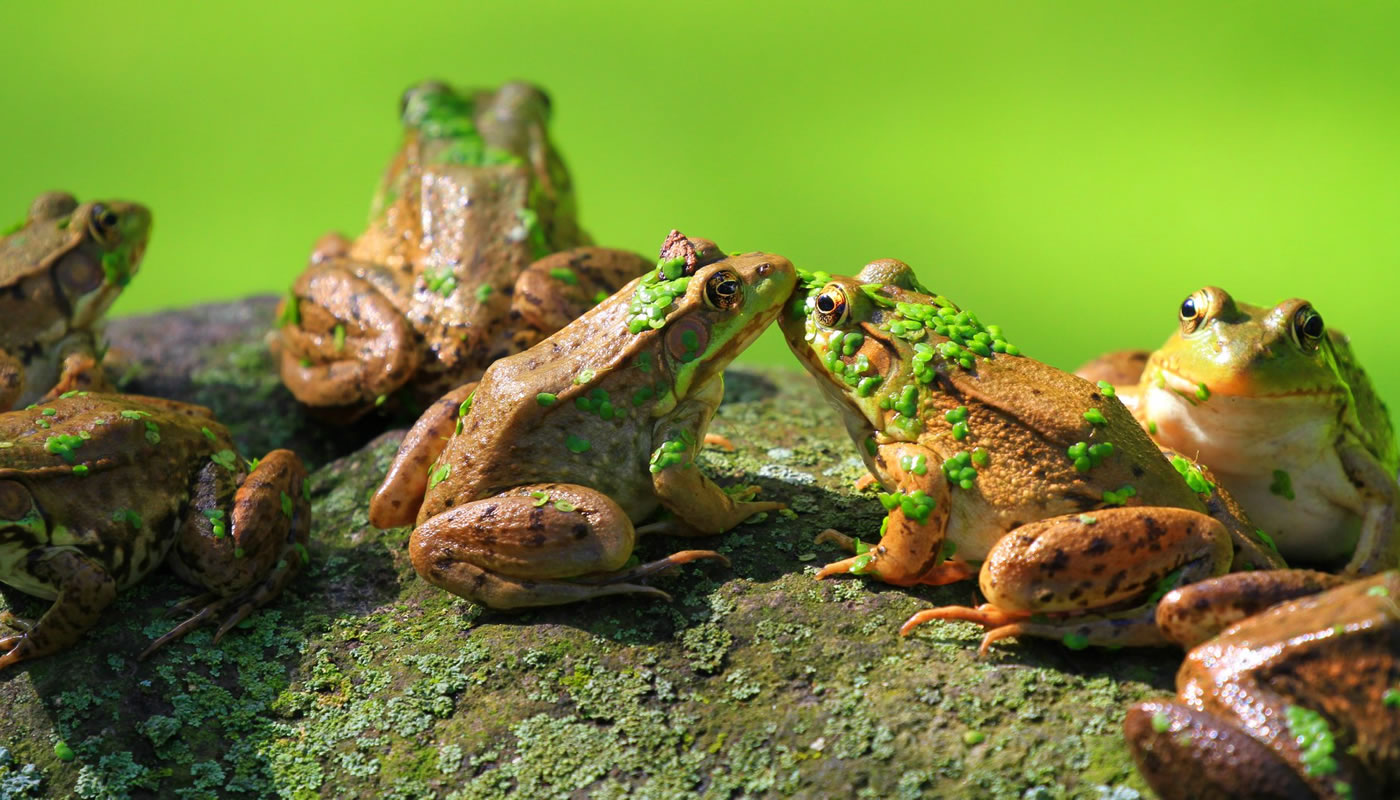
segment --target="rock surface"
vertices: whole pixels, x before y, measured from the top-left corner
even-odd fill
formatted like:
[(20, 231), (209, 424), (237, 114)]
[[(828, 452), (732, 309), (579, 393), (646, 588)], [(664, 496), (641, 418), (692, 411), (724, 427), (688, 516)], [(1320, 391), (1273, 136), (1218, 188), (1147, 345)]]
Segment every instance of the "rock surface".
[[(372, 420), (350, 431), (307, 419), (280, 385), (263, 341), (276, 300), (258, 299), (117, 321), (111, 327), (114, 361), (125, 362), (124, 389), (211, 405), (249, 456), (281, 445), (297, 448), (313, 470), (313, 564), (294, 588), (214, 646), (206, 628), (138, 663), (135, 655), (174, 624), (166, 610), (189, 590), (164, 571), (122, 596), (80, 646), (0, 674), (0, 800), (13, 797), (383, 797), (387, 798), (840, 797), (1134, 798), (1149, 795), (1127, 756), (1119, 728), (1128, 702), (1170, 691), (1179, 656), (1172, 651), (1072, 651), (1055, 642), (1008, 640), (978, 660), (979, 629), (966, 623), (930, 623), (905, 640), (895, 630), (907, 616), (931, 603), (967, 603), (972, 585), (904, 590), (856, 579), (812, 580), (813, 568), (840, 555), (812, 538), (830, 525), (874, 539), (884, 509), (851, 487), (863, 471), (837, 419), (799, 373), (731, 369), (728, 395), (711, 429), (739, 445), (735, 453), (706, 449), (700, 465), (722, 484), (753, 483), (791, 504), (796, 516), (770, 515), (705, 543), (730, 555), (732, 568), (692, 565), (654, 582), (675, 596), (670, 604), (623, 598), (521, 613), (487, 611), (418, 580), (405, 555), (407, 528), (381, 532), (367, 525), (365, 504), (394, 451), (407, 418)], [(0, 607), (35, 616), (46, 604), (7, 589)], [(647, 559), (696, 543), (658, 538), (641, 542)]]

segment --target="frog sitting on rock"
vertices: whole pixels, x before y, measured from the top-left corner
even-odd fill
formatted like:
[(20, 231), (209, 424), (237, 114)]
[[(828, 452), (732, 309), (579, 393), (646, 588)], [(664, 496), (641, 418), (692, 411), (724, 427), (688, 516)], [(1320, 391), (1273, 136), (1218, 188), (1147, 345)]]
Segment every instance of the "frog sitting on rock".
[(908, 264), (885, 259), (868, 264), (854, 279), (810, 272), (779, 320), (789, 345), (839, 412), (866, 465), (884, 490), (879, 497), (888, 512), (875, 547), (833, 530), (821, 536), (857, 553), (818, 572), (819, 579), (840, 573), (865, 574), (896, 585), (945, 584), (978, 575), (987, 603), (978, 609), (950, 607), (921, 612), (904, 624), (903, 633), (930, 619), (966, 619), (990, 628), (982, 647), (1010, 635), (1048, 636), (1072, 646), (1164, 644), (1153, 615), (1157, 598), (1176, 586), (1238, 569), (1277, 568), (1283, 563), (1232, 503), (1197, 466), (1181, 456), (1165, 457), (1106, 384), (1098, 386), (1020, 354), (999, 329), (922, 287)]
[(112, 199), (79, 204), (74, 196), (65, 192), (48, 192), (35, 198), (24, 221), (0, 238), (0, 355), (0, 412), (70, 391), (107, 388), (98, 362), (100, 326), (106, 311), (139, 268), (151, 229), (151, 213), (141, 205)]
[[(644, 533), (718, 534), (758, 512), (784, 507), (726, 493), (699, 470), (694, 460), (723, 394), (723, 369), (775, 318), (796, 284), (794, 267), (781, 256), (758, 252), (726, 256), (711, 242), (671, 232), (655, 268), (530, 350), (495, 362), (478, 383), (463, 385), (437, 403), (410, 431), (370, 507), (370, 520), (379, 528), (415, 524), (409, 551), (419, 575), (448, 591), (495, 608), (554, 605), (614, 594), (667, 595), (635, 581), (674, 565), (700, 559), (725, 560), (716, 552), (691, 549), (627, 570), (637, 536)], [(671, 519), (635, 528), (660, 507), (670, 512)]]
[(1400, 456), (1390, 418), (1343, 333), (1325, 325), (1321, 314), (1304, 299), (1289, 299), (1269, 309), (1239, 302), (1221, 288), (1207, 287), (1190, 295), (1178, 308), (1178, 329), (1156, 352), (1129, 351), (1110, 354), (1080, 368), (1079, 375), (1108, 380), (1157, 442), (1178, 451), (1197, 454), (1289, 560), (1363, 576), (1400, 565), (1400, 486), (1395, 482)]
[(310, 517), (305, 470), (295, 454), (279, 449), (252, 464), (238, 455), (228, 432), (206, 408), (157, 398), (74, 391), (24, 410), (0, 414), (0, 582), (54, 603), (36, 622), (0, 615), (0, 669), (68, 648), (93, 626), (118, 592), (136, 583), (162, 563), (205, 592), (180, 605), (198, 612), (153, 643), (142, 657), (201, 623), (221, 621), (215, 641), (254, 610), (275, 598), (306, 564)]
[(459, 92), (437, 81), (409, 88), (402, 101), (404, 143), (386, 171), (372, 207), (370, 227), (353, 242), (335, 233), (324, 236), (280, 309), (277, 340), (283, 381), (300, 401), (329, 420), (350, 421), (406, 392), (411, 402), (427, 404), (464, 381), (476, 380), (492, 361), (528, 348), (649, 268), (648, 262), (636, 253), (592, 247), (576, 223), (570, 176), (545, 134), (551, 106), (543, 91), (527, 83), (509, 82), (495, 91)]

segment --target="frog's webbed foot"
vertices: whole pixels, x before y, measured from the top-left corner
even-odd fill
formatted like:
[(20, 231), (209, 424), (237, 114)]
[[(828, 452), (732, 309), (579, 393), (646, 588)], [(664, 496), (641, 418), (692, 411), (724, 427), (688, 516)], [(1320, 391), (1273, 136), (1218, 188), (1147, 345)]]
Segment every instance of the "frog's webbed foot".
[(458, 387), (445, 395), (426, 410), (405, 436), (384, 480), (371, 499), (369, 509), (369, 520), (376, 528), (385, 529), (412, 524), (416, 518), (428, 485), (430, 466), (436, 462), (455, 430), (463, 405), (478, 385), (473, 382)]
[(5, 610), (0, 612), (0, 626), (23, 633), (27, 633), (35, 624), (34, 620), (27, 619), (18, 617), (9, 611)]
[(280, 369), (283, 381), (300, 401), (316, 408), (331, 410), (348, 421), (370, 410), (379, 398), (389, 396), (407, 382), (418, 366), (419, 351), (408, 323), (399, 310), (371, 283), (351, 273), (338, 263), (310, 266), (297, 280), (289, 297), (279, 306), (281, 362)]
[(1172, 701), (1155, 701), (1138, 704), (1129, 709), (1124, 722), (1125, 737), (1140, 773), (1163, 800), (1190, 800), (1203, 797), (1240, 798), (1315, 798), (1319, 796), (1274, 749), (1235, 726), (1206, 711), (1198, 711)]
[(19, 633), (14, 635), (0, 637), (0, 672), (12, 665), (59, 651), (73, 644), (96, 623), (104, 609), (116, 598), (116, 583), (101, 565), (73, 551), (62, 550), (41, 558), (29, 570), (45, 582), (60, 586), (58, 597), (38, 621), (30, 622), (13, 617), (7, 619)]
[(718, 434), (710, 433), (706, 433), (703, 439), (704, 445), (721, 449), (727, 452), (733, 452), (737, 449), (732, 440), (725, 436)]

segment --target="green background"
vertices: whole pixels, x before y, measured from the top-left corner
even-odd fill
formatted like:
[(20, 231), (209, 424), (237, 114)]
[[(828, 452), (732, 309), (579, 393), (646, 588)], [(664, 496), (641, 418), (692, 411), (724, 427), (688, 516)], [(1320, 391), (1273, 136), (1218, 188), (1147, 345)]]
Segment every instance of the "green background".
[[(142, 272), (114, 309), (121, 314), (285, 289), (324, 230), (359, 231), (377, 175), (398, 143), (397, 102), (402, 88), (428, 76), (476, 86), (524, 76), (547, 87), (555, 100), (553, 135), (575, 175), (584, 223), (600, 243), (653, 251), (671, 227), (717, 240), (723, 248), (779, 252), (805, 268), (850, 273), (875, 257), (897, 257), (912, 263), (929, 285), (1001, 326), (1026, 352), (1067, 368), (1109, 347), (1157, 346), (1173, 328), (1180, 299), (1209, 282), (1259, 305), (1301, 295), (1350, 335), (1384, 396), (1400, 403), (1400, 370), (1391, 344), (1400, 216), (1399, 5), (1347, 3), (912, 3), (908, 5), (710, 2), (303, 3), (281, 1), (229, 3), (22, 3), (6, 8), (0, 64), (5, 162), (0, 205), (18, 218), (33, 195), (49, 188), (143, 201), (156, 212), (155, 234)], [(772, 331), (746, 358), (791, 361)]]

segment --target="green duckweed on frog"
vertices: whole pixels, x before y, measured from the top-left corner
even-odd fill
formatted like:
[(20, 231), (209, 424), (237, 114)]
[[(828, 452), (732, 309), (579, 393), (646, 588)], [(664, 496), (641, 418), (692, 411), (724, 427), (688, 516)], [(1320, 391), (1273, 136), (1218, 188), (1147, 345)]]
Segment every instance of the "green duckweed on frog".
[(1306, 300), (1290, 298), (1271, 308), (1240, 303), (1221, 288), (1207, 287), (1190, 295), (1178, 308), (1178, 328), (1158, 351), (1114, 353), (1081, 368), (1081, 374), (1094, 375), (1107, 364), (1142, 364), (1140, 376), (1130, 368), (1118, 371), (1119, 393), (1158, 442), (1177, 451), (1197, 454), (1289, 560), (1365, 576), (1400, 564), (1400, 491), (1396, 479), (1400, 456), (1390, 418), (1343, 333), (1324, 324), (1321, 314)]
[[(495, 608), (560, 604), (611, 594), (666, 595), (635, 581), (678, 563), (723, 557), (711, 551), (691, 550), (626, 570), (637, 535), (661, 530), (683, 534), (722, 533), (757, 512), (782, 508), (782, 503), (749, 501), (752, 492), (726, 493), (699, 470), (694, 460), (723, 393), (722, 369), (774, 319), (794, 288), (795, 270), (782, 256), (757, 252), (724, 256), (713, 243), (671, 232), (656, 268), (528, 351), (494, 362), (479, 383), (461, 386), (430, 409), (408, 435), (369, 509), (372, 523), (382, 528), (416, 523), (409, 550), (419, 575), (446, 590)], [(671, 519), (635, 528), (660, 507), (671, 513)]]
[(136, 203), (108, 200), (79, 204), (73, 195), (63, 192), (47, 192), (34, 200), (24, 221), (0, 237), (0, 317), (6, 321), (0, 328), (0, 412), (73, 390), (106, 388), (98, 363), (102, 317), (138, 269), (152, 228), (150, 211)]
[(0, 581), (28, 594), (55, 602), (36, 622), (5, 615), (0, 624), (0, 669), (66, 649), (91, 628), (119, 591), (135, 584), (162, 563), (204, 592), (181, 606), (197, 612), (151, 645), (146, 654), (206, 621), (220, 621), (219, 638), (256, 608), (274, 599), (306, 563), (310, 515), (303, 465), (291, 451), (275, 450), (253, 466), (238, 455), (227, 430), (203, 407), (148, 397), (72, 392), (36, 407), (0, 414)]
[(591, 246), (577, 224), (571, 179), (546, 133), (551, 104), (542, 89), (514, 81), (492, 91), (461, 92), (433, 80), (408, 89), (401, 103), (404, 142), (386, 171), (374, 201), (368, 230), (352, 242), (336, 233), (324, 236), (279, 311), (278, 336), (282, 379), (298, 399), (327, 418), (346, 422), (407, 395), (414, 402), (428, 403), (463, 382), (477, 379), (491, 361), (528, 348), (646, 270), (649, 262), (634, 253)]
[(864, 574), (895, 585), (944, 584), (977, 575), (988, 603), (976, 609), (951, 607), (923, 611), (904, 624), (905, 634), (929, 619), (966, 619), (990, 628), (982, 648), (1007, 635), (1058, 637), (1072, 646), (1163, 644), (1152, 614), (1157, 597), (1173, 587), (1239, 568), (1273, 568), (1282, 564), (1208, 477), (1185, 458), (1166, 459), (1119, 400), (1096, 386), (1021, 354), (999, 329), (922, 287), (907, 264), (886, 260), (870, 263), (855, 279), (807, 272), (779, 321), (788, 343), (840, 414), (866, 465), (883, 490), (879, 498), (889, 512), (874, 547), (833, 530), (821, 536), (857, 553), (818, 572), (819, 579), (842, 573)]

